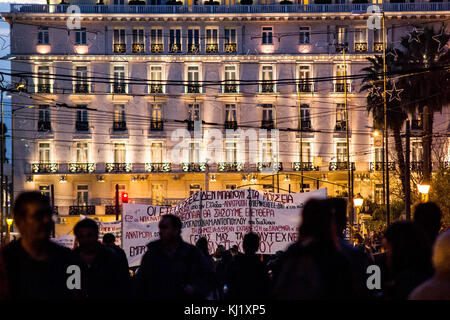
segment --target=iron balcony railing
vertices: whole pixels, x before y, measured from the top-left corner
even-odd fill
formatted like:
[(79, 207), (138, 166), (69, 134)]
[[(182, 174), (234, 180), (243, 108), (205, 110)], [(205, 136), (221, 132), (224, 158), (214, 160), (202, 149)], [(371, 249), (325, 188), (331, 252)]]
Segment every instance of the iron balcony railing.
[(151, 53), (161, 53), (164, 51), (164, 47), (163, 44), (151, 44), (151, 48), (150, 46)]
[(51, 130), (51, 122), (49, 121), (39, 120), (38, 123), (38, 131), (43, 132), (50, 132)]
[(188, 85), (187, 86), (187, 93), (200, 93), (200, 84), (190, 84)]
[(126, 84), (124, 83), (114, 83), (113, 86), (113, 93), (118, 94), (122, 94), (126, 93)]
[(51, 93), (51, 84), (38, 84), (36, 88), (36, 93)]
[(237, 84), (233, 83), (228, 83), (224, 84), (223, 88), (223, 92), (226, 93), (236, 93), (238, 92), (237, 88)]
[(148, 172), (169, 172), (172, 170), (171, 165), (171, 163), (146, 163), (145, 166), (145, 170)]
[(182, 166), (182, 170), (185, 172), (204, 172), (206, 169), (206, 163), (201, 162), (197, 163), (196, 162), (194, 163), (183, 163)]
[(145, 45), (142, 43), (135, 43), (133, 44), (132, 45), (132, 53), (144, 53), (145, 51)]
[(74, 88), (74, 92), (77, 93), (89, 93), (89, 87), (87, 83), (76, 83)]
[(309, 120), (301, 120), (301, 128), (298, 128), (302, 130), (300, 131), (310, 131), (312, 130), (311, 121)]
[[(354, 11), (362, 11), (367, 12), (367, 8), (373, 4), (371, 3), (359, 4), (346, 3), (342, 4), (313, 4), (303, 5), (299, 4), (283, 5), (279, 4), (267, 5), (243, 5), (239, 4), (233, 5), (134, 5), (106, 5), (84, 4), (78, 4), (81, 13), (98, 14), (98, 13), (109, 14), (210, 14), (225, 13), (229, 14), (264, 13), (350, 13)], [(381, 12), (431, 12), (450, 11), (450, 2), (421, 2), (419, 3), (384, 3), (378, 5)], [(69, 5), (45, 4), (10, 4), (10, 12), (35, 13), (45, 13), (66, 14)]]
[(56, 173), (58, 170), (58, 164), (56, 163), (35, 163), (31, 164), (31, 172), (34, 173)]
[(272, 120), (262, 120), (261, 123), (261, 128), (264, 129), (274, 129), (275, 127), (274, 121)]
[(378, 52), (382, 52), (383, 50), (383, 43), (381, 42), (374, 42), (373, 47), (373, 51)]
[(106, 163), (106, 164), (105, 168), (106, 172), (111, 173), (132, 172), (132, 164), (130, 163)]
[(149, 87), (149, 92), (153, 94), (159, 94), (163, 93), (163, 85), (161, 84), (150, 84)]
[(261, 92), (264, 93), (272, 93), (274, 92), (274, 88), (275, 88), (274, 84), (270, 82), (263, 82), (261, 85)]
[(299, 83), (298, 86), (298, 91), (301, 92), (311, 92), (313, 91), (312, 87), (312, 83)]
[[(106, 205), (105, 208), (105, 215), (115, 215), (117, 214), (116, 210), (116, 206), (114, 205)], [(118, 214), (122, 214), (122, 207), (120, 204), (118, 208), (119, 210)]]
[(91, 173), (95, 171), (95, 163), (69, 163), (69, 172), (74, 173)]
[(224, 44), (224, 52), (227, 53), (236, 53), (237, 51), (237, 44), (235, 43), (228, 43)]
[[(373, 172), (374, 171), (384, 171), (384, 162), (370, 162), (369, 165), (369, 171)], [(389, 162), (388, 165), (389, 170), (393, 171), (394, 170), (396, 169), (395, 162)]]
[(126, 131), (127, 129), (126, 122), (124, 121), (117, 121), (113, 122), (113, 130), (116, 131)]
[(424, 162), (422, 161), (414, 161), (410, 162), (410, 170), (416, 172), (420, 172), (424, 170)]
[(242, 171), (243, 169), (243, 163), (233, 162), (220, 162), (222, 163), (218, 163), (218, 171), (225, 172), (231, 172)]
[(365, 52), (369, 49), (368, 48), (367, 42), (359, 42), (354, 44), (354, 48), (355, 52)]
[(113, 52), (116, 53), (126, 53), (126, 44), (122, 43), (118, 44), (114, 44), (113, 47)]
[(206, 45), (205, 49), (206, 53), (217, 53), (219, 50), (219, 45), (217, 44), (206, 44)]
[(335, 83), (334, 86), (334, 92), (339, 93), (345, 93), (345, 90), (347, 90), (347, 92), (351, 92), (351, 87), (350, 83), (347, 83), (346, 87), (345, 84), (346, 83)]
[(293, 170), (296, 171), (318, 171), (319, 169), (319, 167), (318, 166), (314, 166), (312, 162), (294, 162), (293, 165)]
[(164, 129), (164, 124), (162, 120), (152, 120), (150, 123), (150, 131), (163, 131)]
[(91, 205), (84, 205), (80, 206), (79, 205), (75, 206), (69, 206), (69, 215), (95, 215), (95, 206)]
[(229, 129), (236, 130), (237, 128), (237, 121), (225, 121), (224, 125), (225, 129)]
[(182, 48), (181, 44), (170, 44), (169, 48), (169, 52), (172, 53), (180, 53), (182, 52)]
[(338, 120), (340, 121), (336, 121), (335, 127), (335, 131), (341, 132), (346, 130), (346, 121), (344, 120)]
[(76, 121), (76, 130), (79, 131), (88, 131), (89, 129), (89, 125), (88, 121)]
[[(348, 165), (346, 161), (342, 161), (344, 162), (330, 162), (329, 165), (329, 171), (346, 170), (348, 170)], [(350, 166), (352, 170), (355, 170), (355, 164), (354, 162), (350, 162)]]
[(191, 53), (199, 53), (200, 51), (200, 45), (198, 44), (189, 44), (188, 47), (188, 52)]
[(268, 170), (281, 171), (283, 170), (283, 167), (282, 162), (259, 162), (258, 161), (257, 166), (258, 171)]

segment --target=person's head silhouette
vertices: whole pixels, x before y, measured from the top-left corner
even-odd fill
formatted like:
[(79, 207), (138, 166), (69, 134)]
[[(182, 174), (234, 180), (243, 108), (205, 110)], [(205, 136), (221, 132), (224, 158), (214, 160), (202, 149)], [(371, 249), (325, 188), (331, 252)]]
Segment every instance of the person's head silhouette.
[(98, 244), (99, 229), (97, 224), (94, 220), (86, 218), (86, 219), (81, 220), (75, 225), (74, 229), (74, 233), (78, 242), (80, 250), (84, 251), (88, 251), (90, 252), (94, 251)]
[(169, 214), (167, 215), (163, 215), (159, 223), (160, 238), (163, 243), (167, 244), (175, 242), (180, 238), (181, 234), (182, 223), (179, 217), (174, 215)]
[(260, 239), (258, 235), (256, 233), (250, 232), (245, 235), (243, 241), (243, 248), (246, 255), (251, 255), (255, 254), (259, 247)]
[(414, 222), (425, 231), (432, 245), (436, 238), (438, 234), (441, 227), (441, 223), (442, 213), (438, 205), (432, 202), (428, 202), (424, 203), (421, 203), (416, 206), (414, 212)]

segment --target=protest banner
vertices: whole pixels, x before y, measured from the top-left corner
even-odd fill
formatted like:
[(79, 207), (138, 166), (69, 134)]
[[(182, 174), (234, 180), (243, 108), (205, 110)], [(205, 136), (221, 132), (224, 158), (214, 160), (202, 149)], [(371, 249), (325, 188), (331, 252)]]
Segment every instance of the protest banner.
[(97, 221), (99, 228), (99, 241), (101, 242), (103, 238), (103, 235), (107, 233), (112, 233), (115, 237), (115, 243), (116, 245), (121, 247), (122, 229), (122, 223), (119, 219), (119, 221), (105, 222)]
[(73, 249), (75, 244), (75, 236), (73, 235), (64, 235), (54, 238), (50, 239), (54, 242), (60, 245), (70, 249)]
[(159, 238), (158, 223), (162, 215), (173, 214), (179, 216), (182, 221), (182, 238), (193, 245), (202, 236), (207, 238), (210, 252), (214, 252), (218, 245), (223, 245), (227, 250), (236, 244), (242, 252), (242, 241), (245, 234), (252, 231), (260, 236), (259, 254), (273, 254), (279, 250), (285, 250), (287, 246), (297, 240), (301, 209), (310, 198), (326, 199), (326, 189), (321, 189), (306, 193), (286, 194), (263, 192), (247, 189), (235, 190), (198, 192), (173, 207), (169, 207), (135, 204), (123, 204), (123, 232), (122, 243), (130, 266), (138, 266), (145, 251), (147, 243)]

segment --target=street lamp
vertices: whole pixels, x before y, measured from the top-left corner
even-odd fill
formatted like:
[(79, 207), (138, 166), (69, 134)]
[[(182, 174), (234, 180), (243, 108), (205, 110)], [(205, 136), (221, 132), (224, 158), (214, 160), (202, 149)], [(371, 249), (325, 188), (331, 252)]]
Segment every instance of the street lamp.
[(427, 202), (428, 201), (428, 197), (430, 186), (431, 185), (423, 184), (419, 184), (417, 185), (419, 193), (422, 195), (422, 200), (423, 202)]
[(9, 243), (10, 237), (10, 232), (11, 226), (13, 222), (13, 219), (11, 218), (7, 218), (6, 221), (7, 225), (7, 229), (5, 242), (6, 244)]

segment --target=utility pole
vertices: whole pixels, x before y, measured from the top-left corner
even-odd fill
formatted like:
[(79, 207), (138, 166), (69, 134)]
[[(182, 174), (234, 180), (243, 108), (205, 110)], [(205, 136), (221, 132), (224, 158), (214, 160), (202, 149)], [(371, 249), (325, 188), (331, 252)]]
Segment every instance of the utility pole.
[(116, 184), (115, 189), (115, 207), (116, 217), (116, 221), (120, 220), (119, 219), (119, 210), (120, 212), (119, 203), (119, 186), (120, 185)]
[(423, 110), (423, 137), (422, 141), (423, 147), (423, 179), (422, 184), (430, 184), (431, 180), (431, 155), (430, 132), (430, 120), (429, 107), (424, 105)]
[(405, 174), (405, 210), (406, 220), (410, 220), (411, 218), (411, 202), (410, 179), (410, 122), (408, 119), (406, 122), (406, 126), (405, 149), (405, 163), (406, 167)]
[(391, 225), (390, 224), (390, 214), (389, 191), (389, 169), (388, 140), (388, 136), (387, 113), (386, 88), (386, 75), (387, 71), (386, 58), (386, 37), (385, 18), (385, 14), (383, 10), (382, 15), (382, 22), (383, 44), (383, 98), (384, 120), (384, 138), (385, 140), (384, 145), (385, 173), (386, 171), (385, 177), (386, 181), (385, 182), (386, 208), (386, 216), (387, 226)]
[(300, 161), (301, 181), (301, 187), (300, 192), (304, 193), (304, 188), (303, 169), (303, 152), (302, 133), (302, 122), (301, 109), (300, 90), (299, 91), (298, 95), (299, 97), (299, 127), (300, 147)]

